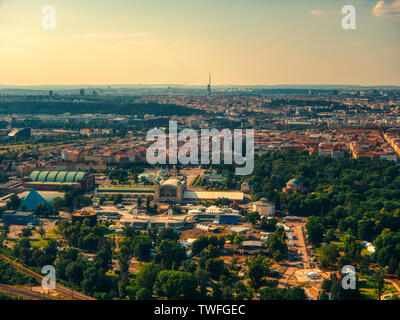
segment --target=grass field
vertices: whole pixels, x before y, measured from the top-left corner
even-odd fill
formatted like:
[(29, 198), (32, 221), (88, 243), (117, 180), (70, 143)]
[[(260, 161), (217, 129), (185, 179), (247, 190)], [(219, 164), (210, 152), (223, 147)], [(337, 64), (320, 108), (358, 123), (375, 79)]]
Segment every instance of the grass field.
[[(377, 298), (376, 293), (374, 287), (374, 281), (371, 280), (371, 277), (367, 277), (367, 279), (364, 279), (359, 282), (360, 287), (359, 288), (360, 292), (364, 297), (366, 299), (372, 300), (376, 300)], [(396, 289), (391, 283), (385, 282), (385, 289), (383, 293), (382, 292), (382, 296), (386, 294), (393, 293), (397, 293)]]
[[(49, 240), (54, 240), (59, 241), (61, 240), (61, 236), (56, 233), (57, 229), (55, 228), (51, 230), (42, 237), (40, 237), (37, 241), (33, 241), (32, 244), (33, 246), (42, 248), (47, 245)], [(38, 231), (33, 231), (36, 232)]]
[(344, 242), (342, 241), (332, 241), (331, 244), (333, 244), (337, 246), (338, 248), (343, 249), (344, 249)]

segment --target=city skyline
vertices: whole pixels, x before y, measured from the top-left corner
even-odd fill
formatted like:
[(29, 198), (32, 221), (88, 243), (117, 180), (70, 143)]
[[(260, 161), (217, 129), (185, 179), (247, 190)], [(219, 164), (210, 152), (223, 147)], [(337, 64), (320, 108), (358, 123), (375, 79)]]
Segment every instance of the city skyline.
[[(400, 85), (400, 46), (397, 40), (400, 23), (400, 1), (355, 0), (351, 1), (299, 1), (287, 0), (279, 2), (253, 0), (245, 1), (183, 1), (179, 0), (163, 1), (158, 0), (138, 1), (115, 0), (112, 4), (106, 1), (68, 1), (54, 0), (49, 3), (43, 1), (3, 0), (0, 4), (0, 59), (7, 62), (2, 65), (1, 85), (58, 85), (159, 84), (206, 85), (208, 72), (212, 74), (213, 86), (224, 85), (390, 85)], [(356, 30), (345, 30), (341, 27), (342, 7), (350, 4), (356, 8)], [(55, 30), (43, 30), (41, 8), (48, 4), (55, 6), (57, 26)]]

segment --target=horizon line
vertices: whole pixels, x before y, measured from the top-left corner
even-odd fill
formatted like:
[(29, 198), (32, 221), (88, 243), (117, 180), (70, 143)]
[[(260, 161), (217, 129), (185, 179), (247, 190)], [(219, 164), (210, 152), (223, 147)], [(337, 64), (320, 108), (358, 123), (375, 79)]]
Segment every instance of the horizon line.
[[(15, 84), (0, 84), (0, 89), (13, 88), (20, 88), (43, 87), (101, 87), (130, 86), (166, 86), (189, 87), (207, 87), (207, 83), (201, 84), (191, 84), (169, 83), (116, 83), (112, 84), (108, 83), (104, 84), (89, 84), (91, 83), (83, 84), (25, 84), (21, 85)], [(231, 84), (215, 84), (211, 87), (271, 87), (288, 86), (293, 87), (297, 86), (306, 87), (315, 87), (319, 86), (324, 87), (400, 87), (400, 84), (329, 84), (314, 84), (310, 83), (300, 84), (291, 83), (267, 84)]]

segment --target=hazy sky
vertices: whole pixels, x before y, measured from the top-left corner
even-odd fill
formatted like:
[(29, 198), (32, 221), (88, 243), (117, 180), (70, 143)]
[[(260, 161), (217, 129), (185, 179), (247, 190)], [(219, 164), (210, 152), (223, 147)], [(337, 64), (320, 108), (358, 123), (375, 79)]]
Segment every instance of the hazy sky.
[[(0, 84), (15, 85), (50, 84), (146, 84), (165, 83), (188, 84), (207, 84), (209, 71), (214, 84), (360, 84), (366, 85), (385, 84), (400, 85), (400, 0), (224, 0), (0, 0)], [(345, 5), (353, 5), (356, 9), (356, 30), (343, 30), (341, 26), (342, 15), (341, 8)], [(46, 30), (42, 28), (42, 9), (43, 5), (53, 5), (56, 10), (56, 30)]]

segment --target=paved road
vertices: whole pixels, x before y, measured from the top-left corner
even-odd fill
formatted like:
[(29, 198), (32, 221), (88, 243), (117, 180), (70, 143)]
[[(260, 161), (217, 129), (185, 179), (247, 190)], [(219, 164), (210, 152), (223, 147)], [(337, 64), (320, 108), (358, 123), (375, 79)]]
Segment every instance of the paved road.
[(303, 229), (301, 226), (297, 226), (296, 228), (297, 228), (299, 236), (299, 238), (303, 251), (305, 263), (305, 268), (310, 268), (308, 252), (305, 241)]
[(305, 224), (301, 223), (287, 223), (288, 226), (293, 230), (293, 234), (297, 239), (294, 240), (295, 243), (299, 245), (299, 249), (300, 251), (301, 249), (304, 266), (305, 270), (310, 268), (308, 252), (306, 245), (303, 231), (302, 226)]
[[(57, 283), (56, 286), (56, 291), (71, 298), (71, 299), (78, 300), (96, 300), (95, 298), (87, 296), (83, 294)], [(27, 275), (29, 275), (33, 277), (40, 283), (42, 282), (43, 276), (25, 267), (5, 256), (1, 254), (0, 255), (0, 259), (1, 259), (11, 264), (17, 269)]]
[(47, 296), (43, 295), (39, 293), (33, 292), (27, 289), (17, 287), (9, 285), (1, 284), (0, 285), (0, 292), (12, 297), (20, 297), (29, 300), (55, 300), (57, 299)]
[[(296, 271), (301, 270), (305, 271), (310, 268), (309, 258), (308, 251), (306, 247), (305, 239), (304, 234), (302, 228), (305, 224), (302, 222), (293, 222), (291, 221), (286, 223), (287, 226), (291, 228), (293, 237), (294, 246), (288, 248), (292, 251), (297, 252), (294, 254), (297, 258), (297, 260), (287, 260), (284, 264), (287, 268), (282, 275), (281, 279), (279, 280), (278, 287), (286, 287), (296, 285), (298, 285), (299, 281), (295, 274)], [(307, 296), (311, 299), (316, 299), (309, 289), (305, 290)], [(301, 255), (298, 254), (297, 251), (301, 251)]]

